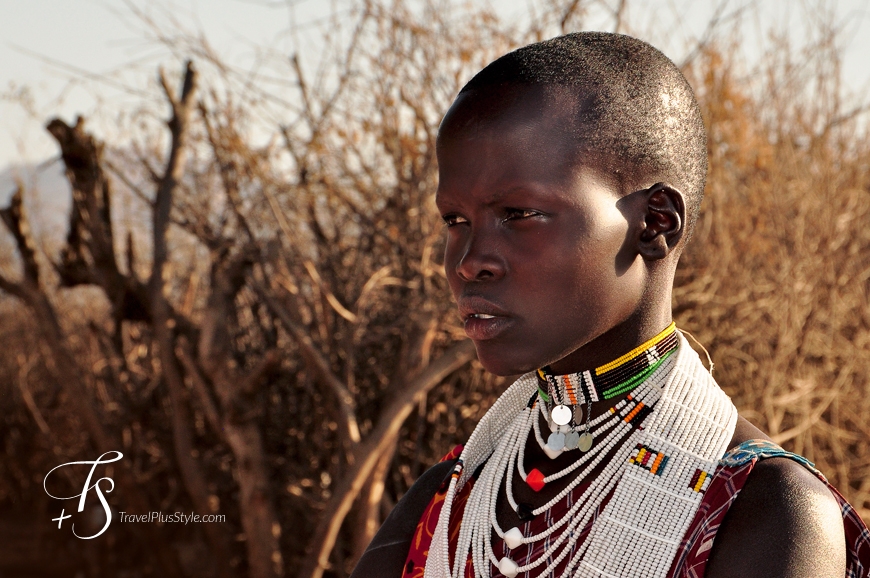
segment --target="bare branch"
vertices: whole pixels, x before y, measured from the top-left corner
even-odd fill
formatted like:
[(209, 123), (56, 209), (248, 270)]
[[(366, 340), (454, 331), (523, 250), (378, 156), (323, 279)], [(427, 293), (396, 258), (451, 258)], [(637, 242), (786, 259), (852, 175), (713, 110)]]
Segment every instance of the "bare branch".
[(45, 435), (51, 434), (51, 430), (42, 415), (35, 400), (28, 387), (28, 380), (31, 369), (36, 365), (38, 358), (34, 357), (19, 364), (18, 386), (27, 407), (38, 426), (41, 432)]
[(183, 365), (187, 374), (191, 379), (194, 391), (201, 406), (202, 406), (206, 419), (214, 432), (219, 438), (223, 438), (221, 419), (217, 406), (212, 397), (205, 379), (195, 361), (191, 349), (190, 345), (187, 341), (182, 339), (179, 345), (179, 358)]
[(725, 15), (725, 10), (729, 4), (729, 0), (720, 0), (713, 14), (700, 38), (695, 44), (693, 48), (680, 64), (680, 68), (684, 68), (691, 64), (698, 55), (702, 53), (709, 44), (720, 27), (726, 21), (738, 18), (747, 8), (749, 4), (739, 7), (729, 14)]
[[(181, 472), (185, 488), (193, 503), (198, 511), (214, 513), (205, 473), (195, 457), (195, 445), (191, 427), (192, 420), (190, 416), (187, 397), (178, 367), (166, 368), (165, 363), (177, 363), (173, 352), (165, 353), (161, 350), (161, 361), (169, 392), (171, 412), (172, 438), (177, 464)], [(227, 530), (220, 524), (208, 524), (204, 530), (211, 547), (211, 555), (215, 556), (214, 567), (221, 578), (229, 578), (230, 574), (228, 554), (231, 538)]]
[(184, 167), (184, 139), (190, 110), (189, 106), (195, 86), (195, 73), (192, 63), (188, 61), (180, 99), (176, 99), (164, 76), (161, 73), (161, 80), (174, 113), (168, 124), (171, 132), (170, 149), (164, 173), (161, 178), (154, 204), (153, 227), (153, 261), (150, 287), (152, 299), (162, 301), (163, 268), (167, 258), (166, 233), (170, 221), (173, 193), (180, 182)]
[(104, 166), (120, 180), (126, 186), (130, 189), (132, 193), (149, 207), (153, 208), (154, 202), (138, 185), (128, 178), (124, 172), (119, 169), (111, 162), (104, 159), (103, 162)]
[(271, 350), (266, 353), (264, 357), (241, 384), (239, 392), (244, 395), (250, 397), (254, 396), (260, 389), (270, 373), (279, 365), (280, 361), (279, 357), (276, 351)]
[(627, 0), (619, 0), (618, 6), (614, 12), (614, 33), (620, 33), (623, 23), (625, 11), (627, 4)]
[(352, 466), (334, 490), (324, 509), (327, 514), (319, 523), (311, 539), (311, 553), (299, 577), (304, 578), (321, 578), (328, 565), (328, 560), (343, 522), (352, 505), (381, 456), (389, 447), (405, 420), (425, 395), (451, 373), (473, 359), (475, 354), (472, 342), (464, 341), (453, 346), (409, 383), (382, 412), (377, 426), (363, 443), (354, 450), (355, 459)]
[(200, 101), (198, 108), (205, 127), (208, 139), (216, 158), (227, 199), (234, 214), (239, 224), (251, 242), (255, 241), (255, 236), (246, 218), (242, 213), (238, 196), (238, 176), (230, 170), (231, 160), (227, 158), (218, 134), (211, 122), (208, 111), (204, 103)]
[(306, 119), (311, 130), (314, 131), (314, 113), (309, 95), (308, 87), (297, 54), (293, 54), (291, 57), (291, 63), (297, 76), (297, 81), (303, 103), (303, 115)]
[(572, 0), (570, 4), (565, 8), (562, 14), (560, 21), (560, 29), (563, 35), (568, 32), (568, 24), (570, 20), (574, 15), (577, 9), (580, 4), (581, 0)]
[[(167, 257), (166, 232), (169, 224), (174, 192), (180, 183), (184, 168), (184, 147), (191, 100), (195, 85), (195, 73), (191, 62), (187, 62), (180, 99), (176, 97), (161, 72), (161, 81), (174, 113), (168, 124), (171, 132), (170, 149), (164, 173), (161, 177), (154, 204), (153, 219), (153, 263), (149, 286), (154, 322), (154, 331), (159, 348), (160, 366), (169, 391), (172, 410), (173, 441), (178, 465), (187, 491), (197, 508), (202, 511), (211, 511), (207, 482), (201, 468), (193, 456), (194, 445), (189, 426), (188, 407), (182, 375), (175, 352), (169, 305), (163, 293), (163, 273)], [(229, 535), (215, 525), (210, 525), (205, 530), (212, 547), (212, 554), (219, 557), (214, 561), (217, 571), (225, 577), (229, 572), (227, 556), (230, 542)]]
[(132, 232), (128, 231), (126, 238), (125, 251), (127, 271), (130, 276), (136, 280), (137, 284), (139, 283), (138, 277), (136, 273), (136, 255)]
[(12, 282), (7, 279), (0, 273), (0, 290), (18, 298), (24, 300), (26, 294), (23, 288), (20, 284)]
[(306, 332), (294, 322), (290, 314), (259, 282), (254, 282), (254, 290), (267, 305), (274, 315), (278, 318), (300, 346), (304, 355), (314, 369), (319, 381), (331, 391), (338, 402), (338, 407), (343, 418), (343, 426), (346, 438), (354, 445), (360, 442), (360, 434), (357, 419), (354, 399), (344, 384), (331, 370), (328, 363)]
[[(36, 252), (28, 222), (26, 218), (22, 201), (22, 185), (19, 184), (18, 188), (11, 198), (9, 206), (0, 210), (0, 216), (8, 230), (12, 234), (22, 260), (24, 283), (31, 285), (35, 288), (39, 287), (39, 272), (36, 260)], [(0, 282), (0, 288), (14, 294), (11, 286), (7, 281), (5, 285)]]
[(339, 315), (351, 323), (356, 323), (358, 320), (357, 316), (345, 307), (332, 292), (321, 277), (315, 266), (310, 260), (305, 260), (303, 265), (314, 283), (317, 284), (320, 290), (325, 296), (326, 300)]

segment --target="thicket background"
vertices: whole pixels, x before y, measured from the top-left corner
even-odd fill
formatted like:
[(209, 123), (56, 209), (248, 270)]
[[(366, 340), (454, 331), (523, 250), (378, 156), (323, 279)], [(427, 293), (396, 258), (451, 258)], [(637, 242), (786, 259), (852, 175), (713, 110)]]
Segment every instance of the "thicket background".
[[(462, 84), (488, 61), (514, 47), (586, 26), (591, 11), (609, 16), (609, 28), (657, 41), (633, 16), (630, 1), (541, 0), (521, 26), (475, 4), (368, 0), (344, 5), (320, 28), (325, 36), (319, 55), (263, 53), (257, 71), (237, 70), (218, 60), (206, 39), (138, 15), (152, 39), (178, 55), (159, 76), (163, 97), (117, 113), (127, 141), (104, 143), (88, 132), (88, 123), (46, 119), (74, 192), (68, 231), (44, 230), (34, 190), (22, 185), (2, 214), (0, 245), (0, 571), (3, 576), (300, 576), (346, 576), (385, 515), (419, 474), (466, 435), (505, 384), (480, 369), (457, 321), (441, 269), (442, 229), (433, 202), (437, 171), (433, 145), (439, 119)], [(819, 2), (804, 43), (794, 45), (785, 30), (771, 30), (764, 54), (741, 58), (741, 30), (750, 10), (724, 7), (679, 62), (697, 93), (709, 132), (710, 175), (701, 219), (678, 273), (674, 301), (677, 322), (706, 346), (716, 364), (715, 376), (747, 418), (817, 465), (866, 517), (870, 510), (870, 309), (870, 146), (866, 100), (849, 94), (840, 70), (839, 28)], [(110, 472), (117, 485), (109, 500), (118, 511), (224, 513), (226, 523), (190, 526), (116, 523), (99, 539), (81, 542), (49, 521), (61, 508), (42, 491), (43, 476), (58, 463), (91, 459), (111, 449), (126, 455)], [(80, 492), (84, 472), (70, 472), (55, 493)], [(99, 505), (73, 519), (86, 528), (102, 526)]]

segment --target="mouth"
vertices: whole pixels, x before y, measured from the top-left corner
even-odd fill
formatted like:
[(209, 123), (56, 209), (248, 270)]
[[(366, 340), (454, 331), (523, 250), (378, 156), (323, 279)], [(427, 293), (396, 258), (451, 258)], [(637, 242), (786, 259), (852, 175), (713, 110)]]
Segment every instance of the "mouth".
[(494, 303), (479, 297), (467, 297), (458, 299), (460, 313), (464, 322), (464, 327), (466, 335), (475, 342), (491, 340), (499, 336), (515, 322), (512, 316)]

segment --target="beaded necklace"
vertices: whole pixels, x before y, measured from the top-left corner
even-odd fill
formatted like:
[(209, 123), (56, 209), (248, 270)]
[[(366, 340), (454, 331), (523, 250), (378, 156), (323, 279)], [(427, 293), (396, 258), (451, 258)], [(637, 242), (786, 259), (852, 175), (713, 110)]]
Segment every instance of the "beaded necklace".
[[(649, 377), (676, 348), (678, 343), (675, 324), (671, 323), (668, 327), (652, 338), (615, 360), (597, 368), (593, 371), (557, 376), (547, 367), (537, 370), (539, 380), (538, 395), (546, 407), (541, 410), (549, 424), (551, 431), (546, 444), (541, 447), (552, 460), (565, 450), (579, 449), (584, 452), (589, 451), (594, 439), (589, 430), (591, 406), (594, 401), (611, 399), (630, 391)], [(579, 426), (583, 413), (581, 401), (586, 400), (586, 421), (583, 427)], [(641, 421), (649, 410), (641, 406), (638, 411), (643, 413), (640, 417)]]
[[(644, 576), (665, 576), (684, 532), (699, 505), (706, 484), (734, 431), (737, 411), (700, 362), (685, 340), (670, 327), (637, 349), (592, 372), (556, 378), (545, 370), (524, 375), (504, 392), (474, 430), (454, 468), (427, 559), (426, 576), (462, 578), (469, 552), (476, 577), (491, 576), (494, 567), (509, 577), (542, 567), (539, 576), (548, 576), (568, 558), (563, 576), (614, 576), (630, 574), (642, 563)], [(495, 518), (495, 504), (503, 479), (510, 505), (521, 515), (522, 505), (514, 500), (510, 481), (515, 466), (529, 484), (522, 465), (525, 440), (543, 414), (555, 432), (564, 427), (574, 434), (580, 420), (570, 418), (565, 425), (553, 421), (553, 410), (560, 405), (577, 407), (591, 398), (608, 399), (633, 389), (631, 399), (620, 400), (603, 419), (590, 420), (587, 411), (585, 432), (602, 438), (589, 453), (582, 453), (569, 468), (540, 480), (545, 483), (577, 472), (557, 498), (534, 510), (527, 506), (523, 513), (534, 516), (546, 511), (575, 488), (609, 455), (603, 469), (582, 493), (569, 511), (538, 536), (523, 536), (518, 527), (503, 531)], [(471, 490), (460, 527), (455, 559), (451, 569), (447, 532), (454, 498), (475, 470), (483, 466)], [(510, 548), (543, 540), (550, 541), (542, 556), (521, 567), (507, 556), (497, 561), (491, 543), (493, 532)], [(579, 536), (607, 495), (611, 498), (595, 521), (585, 541), (577, 548)], [(539, 445), (544, 439), (535, 432)]]
[(615, 360), (590, 371), (559, 376), (554, 375), (548, 365), (536, 372), (539, 379), (539, 394), (544, 401), (549, 403), (554, 396), (560, 405), (580, 406), (583, 399), (594, 402), (611, 399), (629, 391), (650, 376), (661, 364), (666, 357), (677, 348), (679, 341), (674, 322), (655, 336)]

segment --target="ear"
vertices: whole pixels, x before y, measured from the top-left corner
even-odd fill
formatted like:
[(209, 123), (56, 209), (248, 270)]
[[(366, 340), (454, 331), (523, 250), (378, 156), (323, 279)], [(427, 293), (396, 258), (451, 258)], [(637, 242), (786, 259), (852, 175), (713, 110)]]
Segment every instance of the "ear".
[(680, 191), (664, 183), (657, 183), (644, 192), (646, 200), (643, 229), (640, 234), (639, 243), (639, 252), (643, 258), (650, 261), (660, 260), (671, 254), (685, 233), (685, 223), (686, 213), (684, 196)]

